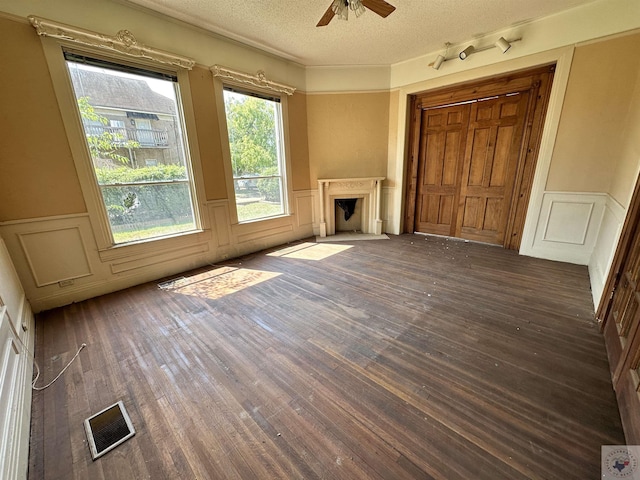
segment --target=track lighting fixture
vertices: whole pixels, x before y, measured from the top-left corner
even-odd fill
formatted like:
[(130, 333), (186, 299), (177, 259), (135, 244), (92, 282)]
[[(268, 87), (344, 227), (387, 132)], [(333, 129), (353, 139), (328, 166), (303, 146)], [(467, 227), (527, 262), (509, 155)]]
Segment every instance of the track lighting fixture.
[(441, 54), (437, 56), (435, 60), (431, 66), (436, 70), (438, 70), (444, 62), (445, 61), (445, 57)]
[(467, 57), (475, 52), (475, 48), (473, 45), (469, 45), (463, 50), (459, 53), (459, 58), (464, 61)]
[(436, 57), (435, 61), (428, 65), (432, 67), (436, 70), (438, 70), (441, 66), (447, 59), (448, 50), (451, 45), (451, 43), (447, 42), (445, 44), (445, 50), (444, 54), (440, 54)]
[(511, 43), (504, 39), (504, 37), (501, 37), (496, 41), (495, 46), (497, 47), (503, 52), (501, 53), (506, 53), (511, 47)]
[[(513, 42), (521, 41), (523, 38), (518, 38), (510, 40), (506, 40), (504, 37), (500, 37), (494, 44), (478, 48), (474, 47), (474, 45), (469, 45), (457, 55), (460, 60), (466, 60), (470, 55), (494, 48), (499, 48), (502, 53), (506, 53), (511, 47)], [(456, 57), (447, 57), (448, 50), (451, 45), (448, 41), (445, 45), (446, 46), (446, 50), (444, 54), (439, 54), (433, 62), (428, 65), (436, 70), (439, 70), (443, 63)]]

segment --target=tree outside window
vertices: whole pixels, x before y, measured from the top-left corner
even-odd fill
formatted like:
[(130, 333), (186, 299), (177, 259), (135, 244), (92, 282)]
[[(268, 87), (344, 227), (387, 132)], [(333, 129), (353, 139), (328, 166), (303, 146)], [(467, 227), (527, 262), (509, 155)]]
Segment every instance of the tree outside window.
[(284, 151), (283, 147), (281, 105), (278, 98), (267, 98), (247, 92), (241, 92), (225, 88), (224, 97), (236, 203), (239, 222), (248, 221), (286, 214), (284, 188)]
[(196, 224), (193, 203), (193, 187), (188, 168), (180, 111), (177, 104), (177, 79), (151, 72), (147, 75), (139, 69), (130, 73), (122, 66), (111, 68), (113, 64), (94, 59), (65, 54), (95, 176), (102, 196), (114, 243), (119, 244), (156, 238), (196, 230)]

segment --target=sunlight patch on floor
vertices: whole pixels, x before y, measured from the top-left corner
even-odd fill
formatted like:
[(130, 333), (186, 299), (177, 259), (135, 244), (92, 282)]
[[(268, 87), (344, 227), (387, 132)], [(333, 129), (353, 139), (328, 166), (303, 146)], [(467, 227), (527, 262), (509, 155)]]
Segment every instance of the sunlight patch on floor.
[(272, 256), (316, 261), (325, 259), (331, 256), (352, 248), (352, 245), (317, 244), (309, 242), (299, 244), (289, 247), (267, 254), (268, 256)]
[(281, 274), (277, 272), (273, 272), (231, 267), (222, 267), (213, 271), (176, 280), (170, 288), (174, 292), (186, 295), (194, 296), (202, 298), (215, 299), (234, 293), (276, 277)]

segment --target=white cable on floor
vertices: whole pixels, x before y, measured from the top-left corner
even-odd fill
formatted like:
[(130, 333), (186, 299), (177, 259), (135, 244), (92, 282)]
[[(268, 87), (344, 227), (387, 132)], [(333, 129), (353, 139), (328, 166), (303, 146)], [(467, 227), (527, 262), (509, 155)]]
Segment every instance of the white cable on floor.
[(33, 363), (36, 369), (37, 373), (35, 377), (32, 382), (32, 389), (37, 391), (41, 391), (47, 388), (53, 384), (67, 369), (78, 356), (82, 350), (87, 346), (84, 342), (77, 351), (74, 356), (52, 381), (45, 385), (41, 387), (36, 387), (35, 385), (40, 375), (40, 370), (34, 355)]
[(35, 377), (31, 383), (32, 389), (36, 391), (40, 391), (44, 390), (52, 385), (56, 381), (60, 378), (60, 377), (68, 368), (79, 355), (82, 349), (83, 349), (87, 346), (86, 343), (82, 343), (80, 347), (74, 356), (52, 381), (45, 385), (41, 387), (36, 387), (35, 385), (40, 375), (40, 369), (38, 364), (35, 358), (35, 354), (31, 352), (29, 348), (22, 340), (18, 334), (16, 336), (18, 340), (26, 350), (32, 357), (32, 361), (37, 373)]

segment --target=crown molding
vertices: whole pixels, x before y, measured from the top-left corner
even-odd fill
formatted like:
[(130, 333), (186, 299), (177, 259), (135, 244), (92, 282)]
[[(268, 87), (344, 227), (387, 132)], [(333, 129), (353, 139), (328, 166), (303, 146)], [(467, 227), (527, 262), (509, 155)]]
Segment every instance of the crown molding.
[(296, 89), (296, 88), (268, 80), (265, 75), (264, 71), (259, 71), (254, 75), (236, 71), (218, 65), (214, 65), (209, 68), (213, 73), (214, 77), (217, 77), (228, 80), (236, 84), (247, 85), (279, 93), (284, 93), (292, 96)]
[(50, 20), (30, 15), (28, 19), (39, 35), (63, 40), (74, 43), (103, 49), (134, 57), (149, 59), (162, 64), (178, 66), (190, 70), (194, 67), (195, 60), (167, 52), (139, 43), (133, 34), (128, 30), (121, 30), (114, 36), (102, 34), (80, 28), (67, 25)]

